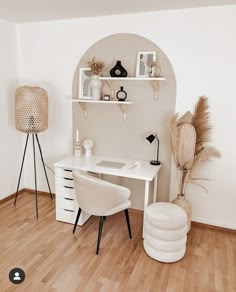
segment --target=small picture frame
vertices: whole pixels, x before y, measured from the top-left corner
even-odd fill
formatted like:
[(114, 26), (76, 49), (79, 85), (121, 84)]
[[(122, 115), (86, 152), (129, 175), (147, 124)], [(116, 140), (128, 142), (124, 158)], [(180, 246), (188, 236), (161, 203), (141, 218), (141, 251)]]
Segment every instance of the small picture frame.
[(151, 65), (152, 64), (155, 62), (156, 62), (156, 52), (154, 51), (141, 51), (143, 52), (138, 52), (137, 58), (136, 69), (136, 77), (150, 77), (150, 73)]
[(78, 98), (80, 99), (91, 100), (92, 98), (91, 94), (90, 93), (90, 84), (91, 78), (93, 74), (91, 70), (91, 68), (80, 68), (79, 73), (79, 83)]

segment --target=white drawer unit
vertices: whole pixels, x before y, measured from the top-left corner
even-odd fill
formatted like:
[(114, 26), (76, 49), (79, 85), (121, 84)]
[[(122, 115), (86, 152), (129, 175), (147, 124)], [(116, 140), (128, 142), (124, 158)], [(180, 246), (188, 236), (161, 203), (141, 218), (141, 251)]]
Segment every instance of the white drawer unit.
[[(77, 214), (79, 207), (76, 200), (72, 173), (72, 169), (66, 169), (55, 167), (55, 181), (56, 203), (56, 220), (68, 223), (74, 224)], [(92, 216), (82, 211), (78, 224), (78, 225), (82, 225)]]

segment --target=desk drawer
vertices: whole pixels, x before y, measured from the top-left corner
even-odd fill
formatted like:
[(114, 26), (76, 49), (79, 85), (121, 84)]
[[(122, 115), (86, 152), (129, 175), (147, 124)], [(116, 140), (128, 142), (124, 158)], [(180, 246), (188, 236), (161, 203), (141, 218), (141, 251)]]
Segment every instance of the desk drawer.
[[(65, 209), (56, 208), (56, 220), (59, 221), (60, 221), (73, 224), (75, 223), (75, 221), (77, 214), (78, 210), (76, 210), (72, 211), (65, 208)], [(82, 211), (80, 217), (78, 224), (79, 225), (81, 226), (82, 225), (92, 216)]]
[(67, 209), (73, 211), (77, 211), (78, 209), (78, 205), (76, 200), (71, 198), (61, 197), (57, 197), (56, 200), (56, 208), (63, 209)]
[(68, 187), (73, 189), (74, 187), (73, 179), (69, 178), (65, 178), (57, 177), (56, 175), (55, 180), (55, 184), (61, 186)]
[(72, 170), (70, 169), (55, 168), (55, 174), (57, 177), (66, 178), (71, 178), (71, 179), (73, 178), (72, 174)]
[(76, 196), (74, 188), (72, 188), (64, 186), (56, 185), (55, 188), (56, 196), (59, 197), (64, 197), (68, 198), (75, 199), (75, 195)]

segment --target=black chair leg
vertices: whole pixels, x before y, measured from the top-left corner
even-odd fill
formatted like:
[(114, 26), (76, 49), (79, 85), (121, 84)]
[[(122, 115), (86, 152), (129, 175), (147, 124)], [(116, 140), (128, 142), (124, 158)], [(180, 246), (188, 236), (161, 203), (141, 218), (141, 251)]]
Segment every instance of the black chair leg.
[(96, 254), (98, 255), (99, 254), (99, 250), (101, 238), (103, 225), (104, 217), (105, 216), (100, 216), (99, 227), (98, 233), (97, 246)]
[(80, 218), (81, 210), (82, 212), (81, 208), (79, 208), (76, 219), (73, 230), (73, 233), (75, 233), (75, 232), (79, 218)]
[(128, 228), (130, 240), (132, 237), (130, 224), (129, 217), (128, 209), (123, 210), (125, 211), (125, 215)]

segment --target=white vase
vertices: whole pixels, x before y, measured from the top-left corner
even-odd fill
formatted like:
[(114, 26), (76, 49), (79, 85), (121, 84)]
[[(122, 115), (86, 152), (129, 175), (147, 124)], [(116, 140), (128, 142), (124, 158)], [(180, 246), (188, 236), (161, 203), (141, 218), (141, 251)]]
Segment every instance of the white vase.
[(93, 75), (91, 78), (90, 85), (90, 93), (93, 99), (96, 100), (100, 100), (101, 98), (102, 81), (98, 78), (101, 76), (97, 75)]

